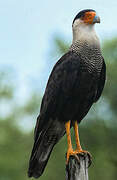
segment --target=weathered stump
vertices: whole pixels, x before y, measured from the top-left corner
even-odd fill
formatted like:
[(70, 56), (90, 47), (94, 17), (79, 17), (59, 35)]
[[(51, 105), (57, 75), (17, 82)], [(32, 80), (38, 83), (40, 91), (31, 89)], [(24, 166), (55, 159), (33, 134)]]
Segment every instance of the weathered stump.
[(91, 156), (90, 158), (89, 154), (79, 154), (75, 156), (70, 156), (69, 161), (67, 166), (66, 164), (66, 180), (88, 180), (88, 168), (91, 164)]

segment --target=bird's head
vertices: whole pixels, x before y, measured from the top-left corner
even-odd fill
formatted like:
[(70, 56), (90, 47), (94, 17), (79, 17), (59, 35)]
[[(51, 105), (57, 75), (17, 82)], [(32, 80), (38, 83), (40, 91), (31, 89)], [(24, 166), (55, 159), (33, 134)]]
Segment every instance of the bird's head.
[(87, 10), (83, 10), (79, 12), (76, 16), (73, 21), (72, 27), (73, 31), (73, 39), (76, 40), (79, 38), (88, 38), (85, 36), (88, 36), (89, 37), (94, 35), (95, 33), (94, 28), (94, 24), (96, 23), (100, 23), (100, 19), (98, 15), (97, 17), (96, 11), (91, 9), (85, 9)]
[(87, 10), (83, 10), (79, 12), (76, 16), (73, 21), (73, 27), (75, 23), (76, 25), (78, 21), (80, 23), (82, 24), (89, 25), (94, 25), (96, 23), (100, 23), (100, 19), (99, 16), (96, 15), (96, 11), (91, 9), (85, 9)]

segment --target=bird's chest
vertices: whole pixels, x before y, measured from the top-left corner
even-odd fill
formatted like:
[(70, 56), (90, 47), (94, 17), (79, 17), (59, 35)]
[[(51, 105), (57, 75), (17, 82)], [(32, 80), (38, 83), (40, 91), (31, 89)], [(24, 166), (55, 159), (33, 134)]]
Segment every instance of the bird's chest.
[(87, 73), (92, 75), (93, 77), (97, 78), (101, 75), (100, 74), (102, 67), (103, 61), (101, 56), (99, 55), (101, 54), (96, 53), (98, 54), (93, 54), (94, 53), (90, 54), (87, 54), (87, 56), (84, 56), (82, 57), (80, 62), (81, 72), (87, 72)]

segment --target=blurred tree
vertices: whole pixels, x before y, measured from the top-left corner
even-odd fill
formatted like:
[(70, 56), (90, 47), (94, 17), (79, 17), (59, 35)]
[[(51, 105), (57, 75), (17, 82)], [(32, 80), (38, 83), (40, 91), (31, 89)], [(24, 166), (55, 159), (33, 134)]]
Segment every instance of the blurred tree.
[[(26, 133), (20, 129), (22, 128), (18, 126), (19, 122), (23, 121), (23, 119), (33, 115), (33, 114), (37, 114), (39, 111), (40, 100), (40, 96), (38, 95), (37, 97), (36, 92), (33, 92), (29, 100), (26, 101), (21, 104), (18, 104), (17, 100), (15, 97), (15, 91), (16, 91), (15, 87), (11, 81), (11, 75), (6, 72), (6, 73), (1, 72), (0, 75), (0, 107), (2, 107), (0, 110), (0, 180), (24, 180), (28, 179), (27, 176), (27, 169), (30, 151), (31, 151), (31, 145), (33, 140), (33, 136), (31, 132)], [(28, 128), (28, 124), (31, 121), (27, 121), (27, 125), (25, 128), (26, 131)], [(36, 117), (35, 120), (36, 122)]]
[(12, 122), (13, 118), (10, 117), (10, 118), (6, 120), (0, 121), (0, 161), (0, 180), (23, 180), (27, 179), (26, 176), (26, 171), (27, 161), (29, 154), (29, 148), (30, 150), (32, 136), (29, 134), (25, 134), (18, 129), (19, 128), (12, 124), (14, 123)]
[(107, 66), (107, 80), (106, 87), (104, 93), (104, 95), (107, 99), (109, 103), (111, 110), (113, 113), (113, 119), (115, 114), (115, 119), (116, 121), (117, 109), (117, 98), (116, 100), (117, 94), (117, 69), (116, 71), (117, 63), (117, 38), (114, 39), (106, 41), (105, 42), (103, 46), (103, 53), (106, 60)]

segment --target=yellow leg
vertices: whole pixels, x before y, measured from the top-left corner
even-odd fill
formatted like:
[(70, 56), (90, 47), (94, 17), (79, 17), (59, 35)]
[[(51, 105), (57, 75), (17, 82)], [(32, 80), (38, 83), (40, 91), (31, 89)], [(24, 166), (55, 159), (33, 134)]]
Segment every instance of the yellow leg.
[(71, 140), (70, 127), (70, 121), (66, 122), (68, 123), (65, 123), (66, 132), (67, 138), (68, 147), (67, 154), (67, 163), (68, 163), (70, 155), (73, 155), (74, 153), (72, 146)]
[(75, 136), (76, 142), (76, 149), (75, 154), (84, 153), (89, 154), (89, 156), (91, 156), (89, 152), (84, 150), (82, 150), (80, 143), (79, 135), (78, 128), (78, 122), (76, 121), (75, 120), (74, 125)]
[(76, 143), (76, 149), (77, 150), (73, 151), (71, 140), (70, 127), (70, 121), (66, 122), (68, 123), (65, 123), (66, 132), (68, 145), (67, 156), (67, 162), (66, 162), (68, 165), (69, 158), (72, 154), (73, 155), (75, 156), (80, 153), (85, 153), (89, 154), (90, 157), (90, 153), (87, 151), (82, 150), (80, 143), (78, 129), (78, 125), (77, 121), (75, 121), (73, 126), (74, 126), (75, 135)]
[(77, 121), (75, 121), (74, 126), (75, 135), (76, 143), (76, 147), (78, 151), (82, 151), (82, 148), (81, 148), (79, 136), (78, 125)]

